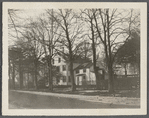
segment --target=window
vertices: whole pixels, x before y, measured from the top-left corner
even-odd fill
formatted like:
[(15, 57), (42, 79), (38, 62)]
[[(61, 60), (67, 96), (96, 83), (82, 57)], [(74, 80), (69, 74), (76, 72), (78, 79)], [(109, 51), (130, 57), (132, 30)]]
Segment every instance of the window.
[(61, 62), (61, 58), (59, 58), (58, 60), (59, 64)]
[(60, 72), (60, 68), (61, 67), (57, 66), (57, 71)]
[(86, 71), (86, 69), (83, 69), (84, 74)]
[(67, 70), (66, 69), (66, 65), (63, 65), (63, 71)]
[(66, 82), (66, 76), (63, 76), (63, 82)]
[(79, 73), (79, 70), (76, 70), (76, 74)]

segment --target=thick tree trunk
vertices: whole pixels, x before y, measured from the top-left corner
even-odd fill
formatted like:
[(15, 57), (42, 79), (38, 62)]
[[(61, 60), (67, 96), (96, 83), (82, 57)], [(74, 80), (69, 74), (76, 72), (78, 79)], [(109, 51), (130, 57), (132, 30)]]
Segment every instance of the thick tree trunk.
[(73, 64), (72, 51), (71, 47), (71, 43), (69, 41), (69, 57), (70, 67), (70, 71), (71, 85), (71, 91), (75, 91), (76, 89), (75, 79), (74, 76)]
[(49, 90), (53, 91), (53, 82), (52, 69), (51, 59), (50, 57), (49, 64)]
[(98, 72), (97, 67), (94, 67), (94, 69), (96, 80), (96, 89), (100, 90), (98, 89), (102, 88), (100, 86), (100, 80)]
[(96, 79), (96, 89), (100, 89), (100, 85), (98, 84), (100, 84), (100, 80), (98, 72), (98, 67), (96, 65), (96, 51), (94, 41), (91, 42), (93, 42), (92, 46), (93, 56), (93, 63), (94, 71)]
[(21, 64), (21, 60), (19, 60), (19, 72), (20, 84), (20, 89), (23, 89), (23, 73)]
[(108, 87), (109, 93), (114, 93), (114, 88), (113, 75), (113, 69), (112, 65), (113, 65), (111, 60), (111, 56), (110, 58), (111, 55), (108, 55), (108, 52), (106, 44), (105, 46), (106, 60), (107, 65), (108, 69)]
[(124, 66), (125, 72), (125, 77), (127, 77), (127, 64), (125, 62)]
[[(76, 87), (74, 75), (73, 64), (73, 60), (72, 55), (73, 57), (72, 53), (72, 49), (70, 40), (68, 40), (69, 44), (69, 55), (70, 69), (70, 74), (71, 82), (72, 86), (71, 84), (71, 90), (74, 91), (76, 90)], [(69, 36), (67, 34), (67, 39), (69, 39)]]
[(73, 65), (73, 60), (72, 55), (73, 57), (72, 48), (72, 44), (71, 40), (69, 36), (68, 25), (66, 20), (64, 16), (62, 16), (63, 18), (64, 23), (65, 27), (64, 31), (65, 31), (67, 42), (68, 40), (69, 57), (70, 69), (70, 76), (72, 85), (71, 86), (71, 90), (74, 91), (76, 90), (75, 80), (74, 76)]
[(74, 91), (76, 90), (76, 86), (75, 81), (73, 68), (73, 63), (71, 59), (70, 61), (70, 75), (72, 86), (71, 85), (71, 90)]
[[(53, 36), (54, 38), (53, 29), (53, 17), (51, 20), (51, 37), (52, 35), (51, 42), (49, 39), (49, 57), (50, 55), (49, 64), (49, 76), (50, 74), (49, 79), (49, 90), (53, 91), (53, 81), (52, 68), (52, 59), (53, 49), (52, 51), (53, 47), (52, 49), (53, 43), (52, 44), (53, 40)], [(52, 17), (53, 15), (53, 8), (52, 10)]]
[[(110, 93), (114, 93), (114, 88), (113, 75), (113, 61), (111, 60), (113, 60), (112, 56), (111, 45), (110, 36), (110, 32), (109, 23), (110, 25), (109, 16), (109, 9), (106, 10), (107, 22), (107, 34), (108, 48), (108, 52), (105, 53), (110, 55), (107, 57), (109, 57), (108, 60), (108, 65), (109, 79), (109, 91)], [(105, 44), (106, 46), (106, 43)]]
[(109, 93), (114, 93), (114, 81), (113, 74), (113, 70), (111, 65), (108, 66), (109, 80), (108, 78), (109, 82), (108, 80)]
[(94, 19), (91, 19), (91, 26), (92, 36), (92, 40), (91, 38), (92, 42), (92, 46), (93, 56), (93, 66), (96, 79), (96, 89), (99, 89), (100, 87), (99, 83), (100, 83), (99, 79), (100, 79), (98, 75), (98, 68), (96, 66), (96, 49), (94, 39), (94, 32), (93, 25), (93, 21), (92, 20)]
[(20, 89), (23, 89), (23, 72), (20, 70), (19, 74), (20, 78)]

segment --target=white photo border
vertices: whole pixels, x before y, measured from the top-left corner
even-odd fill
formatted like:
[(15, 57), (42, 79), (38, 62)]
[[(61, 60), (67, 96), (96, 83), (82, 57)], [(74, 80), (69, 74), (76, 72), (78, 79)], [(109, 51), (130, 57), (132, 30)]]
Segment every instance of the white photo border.
[[(3, 57), (2, 62), (3, 62), (2, 69), (2, 115), (8, 115), (12, 116), (16, 115), (23, 116), (48, 116), (46, 115), (55, 116), (83, 116), (81, 115), (88, 116), (97, 116), (102, 115), (100, 116), (109, 115), (146, 115), (147, 113), (147, 3), (143, 2), (135, 2), (137, 3), (131, 2), (80, 2), (31, 2), (3, 2), (3, 23), (2, 21), (3, 27), (3, 31), (2, 29), (3, 34), (3, 38), (2, 45), (3, 49), (2, 56)], [(8, 106), (8, 54), (8, 15), (7, 10), (10, 9), (14, 9), (42, 9), (49, 8), (53, 9), (64, 8), (72, 8), (76, 9), (78, 8), (80, 9), (87, 8), (133, 8), (140, 9), (141, 17), (141, 29), (140, 27), (141, 35), (141, 43), (140, 41), (141, 47), (141, 76), (140, 80), (141, 92), (141, 98), (140, 96), (141, 103), (140, 108), (136, 109), (84, 109), (9, 109)]]

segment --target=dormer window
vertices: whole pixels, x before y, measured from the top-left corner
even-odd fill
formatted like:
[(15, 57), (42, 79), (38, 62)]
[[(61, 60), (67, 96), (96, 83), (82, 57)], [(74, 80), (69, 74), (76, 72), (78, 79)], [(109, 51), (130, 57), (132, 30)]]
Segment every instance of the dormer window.
[(59, 58), (58, 60), (59, 64), (61, 62), (61, 58)]
[(86, 71), (86, 69), (83, 69), (84, 74)]

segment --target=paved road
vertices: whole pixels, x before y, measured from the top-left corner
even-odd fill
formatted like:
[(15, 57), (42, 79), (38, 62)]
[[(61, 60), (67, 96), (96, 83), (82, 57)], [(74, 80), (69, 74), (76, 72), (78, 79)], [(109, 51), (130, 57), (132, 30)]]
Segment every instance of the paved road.
[(124, 105), (118, 105), (107, 103), (94, 102), (82, 100), (75, 98), (68, 98), (56, 96), (49, 96), (33, 94), (23, 93), (22, 92), (10, 91), (9, 94), (9, 108), (12, 109), (56, 109), (69, 108), (73, 109), (80, 108), (84, 108), (82, 109), (88, 108), (92, 109), (93, 108), (139, 108), (138, 106)]

